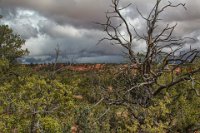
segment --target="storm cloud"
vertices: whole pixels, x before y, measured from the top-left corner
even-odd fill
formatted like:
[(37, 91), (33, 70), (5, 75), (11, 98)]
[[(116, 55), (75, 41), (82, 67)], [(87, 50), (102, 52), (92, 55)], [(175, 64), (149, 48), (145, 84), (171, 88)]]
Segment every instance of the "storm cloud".
[[(108, 42), (97, 45), (98, 40), (107, 35), (102, 30), (100, 26), (95, 24), (94, 22), (105, 22), (105, 12), (112, 9), (110, 8), (111, 0), (45, 0), (40, 1), (34, 0), (0, 0), (0, 14), (4, 16), (0, 21), (0, 23), (9, 25), (13, 29), (15, 33), (20, 34), (26, 41), (25, 47), (29, 49), (31, 57), (36, 56), (46, 57), (53, 55), (57, 46), (59, 46), (63, 58), (67, 58), (71, 57), (76, 58), (78, 62), (118, 62), (122, 61), (123, 51), (120, 46), (113, 46)], [(168, 23), (170, 24), (179, 23), (175, 32), (176, 36), (187, 36), (195, 38), (195, 41), (191, 41), (189, 45), (191, 44), (198, 49), (200, 46), (199, 42), (200, 38), (200, 0), (194, 0), (190, 1), (186, 0), (170, 0), (174, 3), (183, 2), (181, 3), (186, 3), (187, 10), (181, 7), (169, 9), (164, 12), (161, 17), (163, 21), (160, 25), (161, 27)], [(137, 7), (145, 17), (155, 4), (155, 0), (121, 0), (121, 6), (125, 6), (130, 3), (133, 3), (130, 7), (123, 11), (123, 14), (130, 23), (135, 26), (139, 33), (145, 33), (145, 22), (139, 15), (136, 10)], [(145, 48), (144, 42), (135, 40), (137, 50), (141, 51)], [(163, 0), (162, 4), (166, 4), (167, 0)]]

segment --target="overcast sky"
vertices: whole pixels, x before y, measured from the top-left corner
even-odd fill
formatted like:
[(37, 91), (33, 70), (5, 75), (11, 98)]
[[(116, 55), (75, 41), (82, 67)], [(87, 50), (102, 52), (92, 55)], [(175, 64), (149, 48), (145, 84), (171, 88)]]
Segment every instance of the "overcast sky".
[[(0, 13), (4, 18), (0, 20), (2, 24), (7, 24), (14, 29), (14, 31), (22, 36), (26, 41), (25, 47), (29, 49), (31, 57), (41, 57), (44, 59), (48, 59), (49, 55), (53, 55), (55, 49), (58, 43), (62, 53), (62, 57), (73, 58), (80, 62), (117, 62), (122, 60), (121, 56), (123, 51), (120, 47), (110, 45), (108, 42), (103, 42), (102, 44), (96, 45), (99, 39), (106, 35), (105, 34), (100, 27), (93, 22), (105, 22), (105, 11), (110, 9), (110, 0), (0, 0)], [(200, 0), (170, 0), (176, 3), (181, 2), (186, 4), (187, 10), (180, 8), (166, 10), (166, 12), (162, 14), (163, 21), (162, 25), (167, 23), (172, 24), (177, 22), (178, 24), (175, 34), (179, 36), (185, 36), (194, 37), (197, 41), (191, 42), (191, 46), (199, 48), (200, 46), (199, 42), (200, 38)], [(130, 2), (134, 4), (122, 12), (123, 14), (130, 23), (135, 26), (140, 33), (145, 33), (145, 23), (138, 14), (136, 10), (136, 6), (145, 16), (155, 4), (155, 0), (121, 0), (121, 6), (125, 5)], [(134, 42), (141, 45), (134, 47), (139, 51), (144, 50), (145, 46), (141, 41)], [(167, 0), (163, 0), (163, 4), (167, 2)]]

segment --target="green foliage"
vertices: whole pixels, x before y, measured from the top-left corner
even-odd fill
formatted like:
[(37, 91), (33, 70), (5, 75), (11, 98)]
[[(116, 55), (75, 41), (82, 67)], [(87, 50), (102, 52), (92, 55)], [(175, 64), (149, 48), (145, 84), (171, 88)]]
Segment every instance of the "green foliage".
[(43, 126), (42, 132), (47, 133), (62, 133), (62, 128), (59, 122), (57, 121), (60, 121), (53, 118), (49, 117), (45, 117), (40, 119), (41, 125), (42, 128)]
[[(46, 132), (50, 133), (57, 132), (71, 132), (71, 128), (77, 125), (77, 130), (81, 132), (94, 132), (98, 133), (103, 132), (107, 133), (112, 132), (126, 133), (127, 132), (176, 132), (187, 132), (191, 130), (197, 130), (199, 127), (200, 110), (199, 106), (200, 102), (200, 98), (198, 95), (200, 84), (189, 81), (182, 83), (163, 91), (160, 95), (151, 100), (149, 106), (144, 107), (137, 105), (129, 107), (117, 105), (113, 107), (107, 105), (102, 102), (94, 106), (101, 98), (102, 96), (114, 98), (113, 91), (117, 90), (117, 87), (123, 88), (128, 82), (123, 81), (127, 78), (122, 76), (116, 77), (120, 80), (113, 79), (111, 73), (107, 73), (108, 69), (103, 72), (88, 72), (78, 73), (66, 71), (57, 74), (55, 80), (48, 78), (48, 73), (44, 71), (42, 73), (38, 72), (34, 74), (27, 68), (23, 66), (12, 68), (6, 60), (1, 60), (0, 65), (5, 74), (8, 70), (13, 72), (19, 76), (9, 76), (0, 86), (0, 132), (17, 132)], [(158, 80), (162, 84), (171, 81), (171, 75), (166, 73), (166, 74)], [(74, 100), (73, 94), (83, 95), (83, 99), (79, 100), (79, 99)], [(196, 74), (193, 78), (200, 82), (200, 76)], [(106, 91), (110, 85), (113, 90)], [(136, 115), (137, 119), (133, 117), (132, 113)]]
[(9, 68), (9, 61), (6, 59), (0, 59), (0, 74), (1, 74)]
[[(150, 100), (148, 106), (133, 105), (113, 106), (108, 105), (103, 102), (98, 103), (101, 98), (110, 98), (114, 100), (126, 91), (125, 88), (131, 84), (136, 84), (142, 80), (140, 76), (136, 76), (136, 78), (132, 78), (130, 74), (132, 72), (116, 74), (117, 70), (115, 66), (111, 66), (105, 70), (97, 72), (81, 72), (63, 71), (56, 74), (54, 79), (48, 77), (50, 71), (46, 70), (35, 72), (33, 73), (30, 68), (23, 66), (17, 66), (10, 65), (12, 61), (26, 53), (25, 51), (21, 50), (22, 42), (20, 40), (18, 45), (12, 44), (11, 46), (16, 48), (10, 49), (3, 45), (0, 61), (0, 74), (1, 78), (0, 93), (0, 130), (2, 133), (13, 132), (41, 132), (52, 133), (71, 132), (71, 127), (76, 127), (79, 132), (87, 133), (92, 132), (99, 133), (120, 132), (118, 133), (135, 132), (186, 132), (198, 130), (200, 127), (200, 105), (200, 99), (199, 95), (200, 91), (200, 74), (193, 75), (195, 81), (189, 81), (181, 83), (162, 91), (162, 93)], [(172, 77), (177, 79), (176, 75), (170, 74), (166, 72), (158, 79), (159, 84), (165, 84), (172, 81)], [(132, 91), (132, 101), (141, 100), (136, 95), (143, 98), (147, 95), (144, 92), (146, 88)], [(5, 51), (9, 50), (13, 51), (15, 49), (16, 51), (13, 56), (5, 55)], [(74, 100), (74, 95), (79, 95), (84, 98)], [(134, 112), (135, 116), (132, 115)]]
[(199, 129), (200, 127), (200, 119), (199, 121), (200, 115), (200, 105), (199, 107), (200, 101), (200, 97), (197, 92), (200, 89), (198, 84), (195, 85), (193, 89), (192, 84), (191, 82), (185, 82), (185, 83), (177, 85), (170, 91), (171, 97), (173, 100), (173, 102), (170, 107), (173, 112), (173, 121), (172, 130), (177, 130), (183, 132), (188, 132), (191, 130)]
[[(1, 102), (0, 110), (0, 124), (2, 128), (0, 130), (7, 129), (8, 132), (14, 129), (21, 129), (25, 132), (29, 130), (35, 131), (37, 130), (41, 130), (38, 124), (42, 123), (40, 121), (42, 119), (45, 130), (51, 130), (45, 124), (44, 122), (47, 122), (49, 118), (46, 116), (51, 116), (56, 118), (60, 118), (60, 119), (68, 117), (69, 110), (73, 108), (74, 104), (72, 98), (72, 92), (71, 87), (60, 83), (58, 81), (54, 80), (45, 79), (35, 75), (28, 77), (20, 77), (12, 81), (13, 82), (5, 83), (0, 86), (0, 104)], [(55, 120), (55, 125), (51, 125), (54, 126), (57, 124)]]
[(10, 63), (14, 63), (16, 60), (18, 58), (24, 55), (28, 54), (28, 50), (27, 49), (23, 50), (22, 47), (25, 43), (25, 40), (21, 39), (22, 38), (18, 35), (13, 33), (13, 30), (11, 29), (6, 25), (0, 25), (0, 59), (7, 59)]

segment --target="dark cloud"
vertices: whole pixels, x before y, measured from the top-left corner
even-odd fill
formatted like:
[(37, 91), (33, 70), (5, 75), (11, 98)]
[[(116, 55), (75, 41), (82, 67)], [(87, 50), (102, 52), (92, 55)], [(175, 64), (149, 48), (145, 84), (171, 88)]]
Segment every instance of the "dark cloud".
[[(0, 9), (0, 14), (4, 15), (3, 16), (3, 20), (2, 18), (1, 23), (9, 25), (14, 31), (14, 32), (19, 34), (21, 35), (23, 39), (28, 39), (32, 37), (37, 37), (38, 33), (39, 35), (39, 30), (36, 23), (38, 18), (36, 13), (32, 11), (28, 11), (28, 9), (25, 13), (23, 10), (19, 9), (13, 10), (15, 9), (8, 9), (2, 8), (4, 9)], [(35, 23), (32, 23), (33, 22)]]
[(86, 27), (91, 28), (95, 25), (91, 22), (103, 20), (101, 19), (104, 18), (104, 13), (108, 8), (110, 4), (110, 0), (95, 0), (95, 2), (92, 0), (83, 0), (85, 1), (79, 0), (56, 0), (58, 1), (52, 0), (43, 0), (39, 2), (37, 2), (34, 0), (7, 0), (2, 0), (1, 3), (0, 7), (5, 8), (15, 8), (17, 7), (22, 8), (39, 12), (40, 14), (60, 24), (70, 23), (71, 24), (78, 27)]
[[(0, 23), (7, 24), (13, 28), (15, 32), (21, 35), (26, 41), (26, 47), (31, 51), (30, 56), (53, 56), (54, 50), (58, 43), (62, 53), (63, 60), (68, 57), (76, 57), (79, 62), (89, 62), (97, 60), (102, 61), (121, 60), (122, 53), (123, 49), (119, 46), (113, 46), (108, 43), (110, 42), (103, 42), (102, 44), (96, 45), (99, 39), (106, 35), (102, 30), (99, 25), (94, 24), (93, 22), (105, 22), (105, 12), (112, 9), (110, 8), (111, 0), (44, 0), (40, 1), (30, 0), (0, 0), (0, 12), (4, 17)], [(173, 33), (177, 36), (184, 37), (188, 36), (193, 37), (196, 41), (188, 41), (186, 45), (193, 45), (193, 47), (199, 48), (200, 32), (199, 28), (200, 26), (200, 0), (194, 0), (190, 1), (186, 0), (169, 0), (176, 3), (186, 3), (187, 10), (185, 11), (182, 7), (169, 9), (160, 16), (163, 20), (158, 29), (164, 27), (167, 23), (171, 24), (178, 23), (177, 30)], [(121, 6), (125, 6), (132, 2), (131, 6), (122, 12), (122, 13), (131, 24), (134, 25), (140, 34), (145, 34), (146, 26), (146, 22), (138, 15), (136, 8), (138, 8), (144, 16), (147, 16), (149, 12), (155, 4), (155, 0), (121, 0)], [(136, 51), (144, 51), (145, 47), (145, 42), (136, 40), (134, 40)], [(162, 5), (166, 4), (168, 1), (163, 0)], [(119, 21), (115, 21), (116, 24)], [(51, 61), (51, 58), (47, 59)]]

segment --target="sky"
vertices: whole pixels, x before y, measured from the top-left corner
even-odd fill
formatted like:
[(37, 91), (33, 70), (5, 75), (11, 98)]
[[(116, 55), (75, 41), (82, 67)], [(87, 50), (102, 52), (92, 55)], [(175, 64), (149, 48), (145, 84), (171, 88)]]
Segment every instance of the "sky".
[[(123, 52), (125, 51), (119, 46), (110, 45), (110, 42), (102, 42), (101, 44), (97, 44), (100, 39), (106, 36), (105, 33), (99, 25), (95, 24), (95, 22), (100, 22), (102, 23), (106, 21), (105, 12), (112, 9), (110, 6), (112, 0), (0, 0), (0, 14), (4, 16), (0, 21), (1, 24), (7, 24), (26, 41), (24, 48), (28, 48), (30, 55), (22, 59), (24, 63), (37, 62), (52, 62), (55, 55), (55, 48), (59, 47), (60, 51), (60, 62), (68, 62), (66, 61), (81, 63), (98, 63), (96, 62), (105, 63), (116, 63), (124, 61)], [(177, 23), (178, 25), (174, 34), (181, 37), (193, 37), (196, 41), (192, 41), (188, 44), (196, 48), (200, 48), (200, 0), (171, 0), (171, 2), (176, 3), (182, 2), (186, 4), (187, 11), (182, 7), (168, 9), (160, 16), (164, 20), (160, 24), (161, 27), (167, 24), (172, 24)], [(157, 0), (121, 0), (120, 5), (122, 7), (130, 3), (133, 4), (121, 12), (125, 17), (127, 21), (135, 27), (140, 34), (145, 34), (145, 22), (137, 12), (136, 7), (140, 10), (144, 16), (147, 15)], [(145, 43), (136, 39), (134, 41), (134, 49), (137, 51), (144, 51), (145, 47)], [(162, 0), (162, 5), (166, 4), (167, 0)]]

